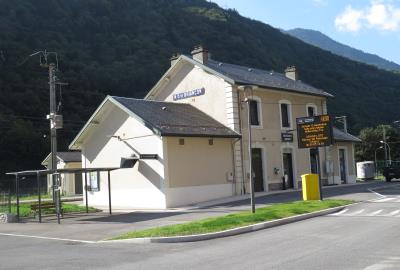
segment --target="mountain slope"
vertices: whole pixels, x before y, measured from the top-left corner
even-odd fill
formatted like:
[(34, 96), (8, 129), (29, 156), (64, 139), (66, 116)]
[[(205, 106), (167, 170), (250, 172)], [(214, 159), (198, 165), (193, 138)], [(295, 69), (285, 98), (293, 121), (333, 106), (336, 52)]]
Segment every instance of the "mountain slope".
[(389, 71), (394, 70), (400, 71), (400, 66), (394, 62), (384, 59), (374, 54), (367, 53), (362, 51), (343, 44), (336, 41), (318, 31), (306, 29), (296, 28), (285, 32), (307, 43), (341, 56), (357, 61), (368, 64), (376, 66), (382, 69), (389, 70)]
[(329, 101), (329, 113), (339, 115), (348, 114), (350, 127), (356, 132), (362, 127), (400, 119), (398, 105), (400, 101), (400, 75), (346, 59), (305, 43), (263, 23), (245, 18), (233, 10), (225, 10), (212, 3), (201, 0), (85, 0), (24, 0), (16, 1), (0, 0), (0, 175), (5, 171), (36, 168), (49, 151), (48, 137), (42, 135), (48, 133), (48, 121), (44, 118), (48, 111), (48, 96), (47, 71), (39, 66), (39, 58), (25, 58), (35, 51), (45, 49), (58, 52), (60, 71), (58, 75), (61, 81), (70, 83), (57, 94), (63, 97), (61, 111), (65, 120), (64, 129), (59, 130), (59, 148), (63, 151), (106, 94), (141, 98), (169, 67), (169, 57), (176, 52), (189, 53), (192, 46), (201, 43), (207, 46), (215, 59), (225, 62), (281, 72), (289, 65), (297, 65), (301, 80), (334, 94), (336, 98)]

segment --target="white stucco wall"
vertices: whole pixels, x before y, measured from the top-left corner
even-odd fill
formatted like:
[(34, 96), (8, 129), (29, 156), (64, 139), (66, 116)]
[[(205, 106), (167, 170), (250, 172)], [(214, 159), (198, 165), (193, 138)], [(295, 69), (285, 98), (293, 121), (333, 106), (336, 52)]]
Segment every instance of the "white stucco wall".
[[(142, 154), (158, 154), (159, 160), (140, 160), (133, 168), (116, 170), (111, 172), (112, 204), (114, 208), (145, 208), (162, 209), (166, 207), (164, 188), (164, 169), (163, 160), (162, 141), (160, 137), (154, 135), (150, 130), (137, 120), (131, 117), (120, 109), (114, 106), (102, 119), (90, 136), (84, 141), (82, 149), (82, 167), (119, 167), (121, 157), (129, 157), (137, 151)], [(107, 173), (103, 172), (100, 178), (100, 191), (96, 192), (88, 191), (88, 197), (89, 205), (100, 206), (108, 206), (108, 198)], [(116, 138), (110, 138), (111, 135), (121, 136), (122, 142)]]

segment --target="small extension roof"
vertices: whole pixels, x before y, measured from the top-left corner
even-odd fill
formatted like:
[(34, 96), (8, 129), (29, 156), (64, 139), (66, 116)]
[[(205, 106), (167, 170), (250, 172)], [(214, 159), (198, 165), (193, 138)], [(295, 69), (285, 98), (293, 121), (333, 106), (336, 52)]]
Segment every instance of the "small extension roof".
[(96, 116), (100, 114), (105, 104), (111, 103), (118, 107), (133, 117), (141, 122), (155, 134), (162, 136), (202, 137), (241, 138), (240, 134), (227, 127), (203, 112), (189, 104), (153, 101), (123, 97), (107, 96), (69, 146), (70, 149), (79, 149), (79, 142), (86, 131), (91, 128), (93, 122), (96, 122)]
[[(57, 155), (58, 159), (59, 159), (66, 163), (69, 162), (81, 162), (82, 158), (81, 153), (80, 151), (67, 151), (65, 152), (57, 152)], [(50, 152), (42, 162), (41, 164), (45, 166), (48, 164), (51, 154)]]
[(122, 97), (111, 97), (158, 131), (159, 135), (164, 136), (180, 136), (203, 137), (228, 137), (237, 138), (241, 137), (239, 134), (227, 127), (193, 106), (188, 104), (168, 102), (150, 101), (146, 100)]
[(355, 136), (348, 133), (346, 133), (335, 127), (333, 129), (333, 136), (335, 141), (338, 142), (354, 142), (358, 143), (362, 142), (362, 140)]

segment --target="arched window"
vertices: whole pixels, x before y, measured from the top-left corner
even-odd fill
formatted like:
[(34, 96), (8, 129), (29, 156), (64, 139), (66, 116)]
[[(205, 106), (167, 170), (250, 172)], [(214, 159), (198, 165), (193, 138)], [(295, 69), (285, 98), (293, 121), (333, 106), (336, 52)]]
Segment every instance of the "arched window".
[(282, 100), (280, 101), (279, 102), (280, 116), (281, 124), (281, 128), (286, 129), (291, 129), (292, 127), (292, 113), (291, 102), (287, 100)]

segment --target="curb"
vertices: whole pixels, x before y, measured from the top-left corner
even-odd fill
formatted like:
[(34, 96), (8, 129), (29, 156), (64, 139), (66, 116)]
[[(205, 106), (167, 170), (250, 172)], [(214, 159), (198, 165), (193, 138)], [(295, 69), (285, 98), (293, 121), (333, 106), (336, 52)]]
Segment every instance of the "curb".
[(259, 223), (254, 224), (222, 231), (219, 232), (202, 234), (181, 236), (163, 237), (154, 237), (136, 238), (117, 240), (108, 240), (100, 241), (97, 243), (123, 243), (121, 242), (130, 243), (142, 244), (155, 243), (171, 243), (190, 242), (201, 241), (225, 237), (237, 235), (274, 227), (304, 220), (320, 216), (331, 214), (340, 211), (349, 206), (354, 204), (348, 204), (350, 205), (341, 206), (322, 210), (310, 213), (303, 214), (285, 218)]

